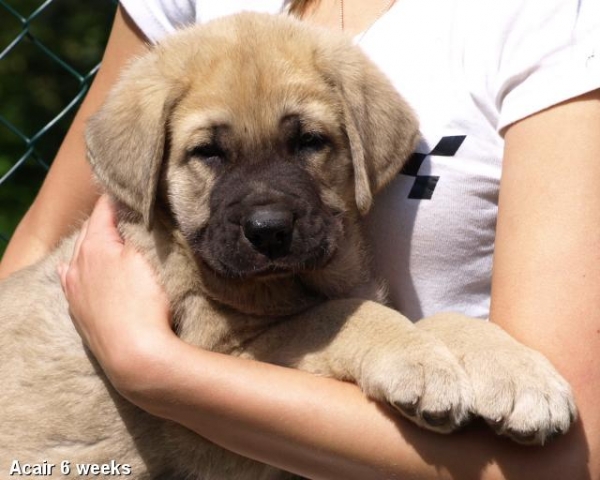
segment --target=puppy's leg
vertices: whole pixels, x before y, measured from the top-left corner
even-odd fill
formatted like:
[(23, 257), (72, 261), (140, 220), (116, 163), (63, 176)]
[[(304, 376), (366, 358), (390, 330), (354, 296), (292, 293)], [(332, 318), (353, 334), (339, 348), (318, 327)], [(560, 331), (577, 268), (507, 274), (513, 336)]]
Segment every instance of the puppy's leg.
[(331, 301), (281, 323), (254, 341), (245, 352), (255, 358), (301, 369), (317, 374), (354, 382), (371, 398), (388, 403), (421, 426), (444, 433), (454, 430), (466, 420), (470, 412), (472, 395), (468, 378), (456, 359), (445, 346), (431, 335), (418, 329), (408, 320), (397, 312), (374, 302), (353, 299)]
[(417, 322), (418, 327), (442, 340), (458, 358), (471, 380), (474, 396), (474, 413), (484, 418), (497, 433), (506, 435), (522, 444), (543, 444), (545, 440), (555, 435), (566, 432), (576, 417), (574, 399), (570, 387), (543, 355), (519, 343), (496, 325), (489, 322), (470, 318), (457, 314), (440, 314)]

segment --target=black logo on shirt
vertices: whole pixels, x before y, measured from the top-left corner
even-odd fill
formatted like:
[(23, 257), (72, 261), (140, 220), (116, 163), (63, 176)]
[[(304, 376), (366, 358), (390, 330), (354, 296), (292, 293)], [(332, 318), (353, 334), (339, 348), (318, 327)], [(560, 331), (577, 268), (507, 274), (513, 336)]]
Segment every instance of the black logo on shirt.
[(450, 157), (454, 156), (467, 136), (461, 136), (451, 136), (443, 137), (429, 153), (414, 153), (402, 169), (401, 173), (405, 175), (415, 177), (414, 183), (408, 197), (409, 199), (428, 200), (432, 198), (435, 189), (440, 177), (434, 176), (419, 175), (418, 172), (427, 156), (441, 156)]

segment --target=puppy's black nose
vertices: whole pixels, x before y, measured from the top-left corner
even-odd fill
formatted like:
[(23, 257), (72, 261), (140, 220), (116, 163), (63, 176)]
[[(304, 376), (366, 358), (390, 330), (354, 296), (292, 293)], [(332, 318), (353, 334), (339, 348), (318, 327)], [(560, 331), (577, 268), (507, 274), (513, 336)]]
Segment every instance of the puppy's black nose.
[(272, 259), (288, 254), (292, 238), (294, 225), (294, 217), (291, 211), (275, 206), (262, 206), (254, 209), (244, 220), (243, 227), (244, 234), (258, 252)]

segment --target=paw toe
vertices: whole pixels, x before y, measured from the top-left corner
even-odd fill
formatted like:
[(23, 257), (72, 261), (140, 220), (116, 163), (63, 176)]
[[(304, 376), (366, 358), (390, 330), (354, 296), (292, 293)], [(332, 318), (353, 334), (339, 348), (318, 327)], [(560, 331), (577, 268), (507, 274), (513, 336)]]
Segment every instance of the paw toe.
[(540, 443), (540, 430), (528, 431), (519, 431), (511, 429), (504, 430), (504, 435), (510, 438), (514, 441), (520, 444), (527, 445), (534, 445)]
[(411, 418), (416, 416), (418, 411), (418, 399), (413, 401), (404, 402), (400, 401), (394, 401), (393, 406), (406, 416), (411, 417)]
[(449, 408), (443, 411), (431, 412), (426, 411), (422, 413), (422, 417), (425, 422), (430, 426), (435, 428), (440, 427), (450, 426), (453, 422), (452, 421), (451, 409)]

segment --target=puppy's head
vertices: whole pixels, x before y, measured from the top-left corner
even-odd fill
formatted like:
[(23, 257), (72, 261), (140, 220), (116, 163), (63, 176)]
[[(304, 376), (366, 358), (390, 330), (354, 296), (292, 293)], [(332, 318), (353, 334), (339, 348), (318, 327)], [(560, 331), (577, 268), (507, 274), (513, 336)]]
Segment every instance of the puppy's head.
[(107, 191), (138, 214), (147, 227), (151, 229), (157, 201), (166, 208), (200, 264), (223, 278), (261, 279), (292, 275), (326, 268), (353, 230), (357, 218), (369, 211), (373, 196), (398, 173), (417, 140), (417, 126), (413, 114), (389, 83), (357, 48), (344, 39), (289, 18), (254, 14), (242, 14), (183, 31), (171, 37), (132, 64), (103, 107), (89, 122), (87, 134), (89, 157), (96, 174)]

